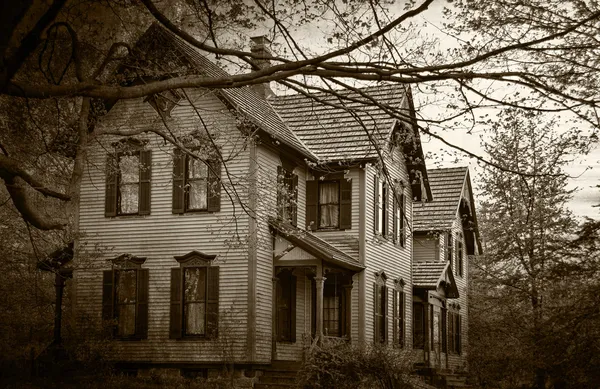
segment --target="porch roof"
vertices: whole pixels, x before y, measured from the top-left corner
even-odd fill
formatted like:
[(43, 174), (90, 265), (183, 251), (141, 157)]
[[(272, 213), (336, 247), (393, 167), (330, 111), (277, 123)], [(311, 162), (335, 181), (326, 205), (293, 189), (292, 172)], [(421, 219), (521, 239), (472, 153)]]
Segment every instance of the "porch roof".
[(434, 289), (442, 288), (446, 290), (446, 297), (453, 298), (458, 298), (458, 289), (454, 277), (450, 268), (450, 262), (413, 262), (413, 288)]
[(303, 230), (291, 225), (289, 222), (285, 222), (274, 218), (269, 218), (269, 224), (276, 232), (296, 246), (315, 256), (331, 263), (350, 270), (357, 271), (363, 270), (365, 266), (361, 264), (351, 255), (337, 247), (308, 231)]

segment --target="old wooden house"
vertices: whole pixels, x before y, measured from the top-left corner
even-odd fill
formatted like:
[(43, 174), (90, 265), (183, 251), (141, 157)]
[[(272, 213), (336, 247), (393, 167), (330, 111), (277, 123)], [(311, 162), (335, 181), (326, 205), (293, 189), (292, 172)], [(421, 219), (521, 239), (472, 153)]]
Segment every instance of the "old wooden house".
[[(225, 363), (254, 367), (268, 365), (277, 360), (301, 360), (307, 345), (333, 337), (353, 342), (374, 342), (415, 351), (419, 361), (427, 366), (457, 369), (465, 365), (467, 316), (468, 256), (479, 252), (474, 204), (467, 169), (426, 170), (409, 89), (402, 86), (381, 84), (351, 92), (340, 92), (346, 99), (327, 94), (275, 96), (266, 86), (215, 90), (185, 89), (144, 98), (110, 102), (108, 111), (96, 124), (107, 134), (93, 140), (81, 188), (79, 260), (74, 276), (76, 307), (81, 322), (100, 325), (112, 340), (115, 360), (136, 369), (157, 366), (179, 369), (205, 369)], [(227, 73), (178, 39), (154, 24), (137, 43), (157, 69), (220, 76)], [(264, 41), (256, 40), (253, 50), (262, 50)], [(387, 107), (403, 112), (402, 116), (392, 115)]]

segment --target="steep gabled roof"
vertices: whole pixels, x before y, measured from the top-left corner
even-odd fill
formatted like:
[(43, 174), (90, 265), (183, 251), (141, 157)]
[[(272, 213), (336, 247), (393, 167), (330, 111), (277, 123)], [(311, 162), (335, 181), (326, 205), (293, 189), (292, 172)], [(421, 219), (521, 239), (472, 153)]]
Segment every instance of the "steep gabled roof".
[(458, 289), (451, 270), (450, 269), (450, 262), (413, 262), (413, 287), (416, 288), (433, 289), (444, 288), (446, 292), (446, 297), (451, 298), (458, 298)]
[[(467, 228), (473, 231), (480, 254), (482, 254), (482, 249), (478, 227), (474, 200), (468, 167), (451, 168), (433, 169), (428, 171), (429, 184), (433, 194), (433, 201), (427, 202), (413, 202), (413, 228), (415, 232), (442, 231), (450, 230), (459, 213), (458, 213), (462, 203), (468, 203), (470, 208), (463, 222), (463, 228)], [(464, 198), (463, 193), (467, 194), (468, 198)], [(471, 240), (470, 244), (474, 244)]]
[[(428, 184), (426, 167), (419, 134), (415, 121), (410, 89), (398, 84), (381, 84), (354, 90), (341, 90), (312, 93), (308, 96), (301, 94), (271, 97), (269, 100), (284, 120), (310, 150), (316, 154), (321, 162), (345, 163), (361, 160), (377, 159), (379, 155), (378, 150), (387, 150), (389, 143), (394, 141), (393, 134), (398, 134), (406, 160), (411, 182), (417, 196), (421, 199), (421, 181), (426, 191), (426, 197), (431, 199), (431, 192)], [(406, 117), (401, 120), (390, 113), (394, 111), (403, 111)]]
[(356, 258), (330, 243), (318, 237), (314, 234), (308, 231), (302, 230), (288, 223), (270, 217), (269, 224), (276, 232), (296, 246), (317, 257), (339, 266), (355, 271), (363, 270), (365, 267), (359, 263)]
[(428, 177), (433, 196), (433, 201), (425, 202), (415, 202), (413, 206), (413, 227), (415, 231), (423, 231), (446, 230), (450, 229), (457, 216), (457, 213), (467, 176), (468, 172), (468, 167), (436, 169), (428, 170)]
[[(284, 96), (275, 96), (269, 99), (279, 114), (307, 146), (316, 153), (320, 160), (333, 161), (377, 158), (377, 148), (382, 149), (386, 145), (397, 120), (381, 108), (374, 105), (372, 101), (356, 92), (347, 90), (340, 90), (333, 93), (327, 93), (323, 92), (311, 93), (309, 97), (302, 94), (296, 94)], [(359, 89), (364, 93), (379, 103), (396, 108), (402, 107), (406, 98), (406, 91), (403, 86), (396, 84), (388, 84)], [(339, 99), (335, 94), (341, 95)]]
[[(239, 88), (224, 88), (213, 91), (218, 95), (222, 97), (235, 109), (251, 121), (254, 125), (263, 130), (273, 138), (289, 146), (310, 160), (317, 160), (315, 154), (311, 152), (286, 124), (269, 103), (257, 94), (249, 86)], [(139, 40), (137, 45), (141, 46), (148, 40), (160, 40), (160, 44), (174, 48), (199, 73), (210, 77), (219, 78), (228, 77), (229, 73), (219, 67), (201, 54), (194, 48), (154, 22)], [(157, 44), (152, 41), (153, 46)]]

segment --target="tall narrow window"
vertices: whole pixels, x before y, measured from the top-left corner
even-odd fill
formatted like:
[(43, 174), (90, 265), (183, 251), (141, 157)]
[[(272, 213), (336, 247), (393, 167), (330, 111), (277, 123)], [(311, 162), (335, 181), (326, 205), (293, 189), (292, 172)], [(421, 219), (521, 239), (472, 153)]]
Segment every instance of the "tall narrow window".
[(393, 209), (394, 213), (393, 218), (393, 239), (394, 243), (398, 244), (404, 248), (406, 242), (405, 239), (405, 198), (402, 187), (398, 188), (399, 193), (394, 196), (394, 204)]
[(394, 294), (394, 344), (399, 347), (403, 348), (405, 343), (405, 295), (403, 291), (395, 289)]
[(342, 307), (343, 291), (337, 283), (329, 283), (325, 282), (323, 296), (323, 327), (325, 336), (338, 337), (343, 336), (342, 325)]
[(457, 267), (456, 265), (457, 270), (457, 274), (462, 277), (463, 275), (463, 251), (464, 253), (463, 246), (463, 236), (460, 232), (457, 238)]
[(127, 337), (135, 335), (135, 321), (137, 286), (137, 272), (134, 268), (130, 270), (123, 270), (115, 272), (116, 289), (115, 290), (115, 317), (118, 323), (117, 328), (117, 336), (122, 337)]
[(446, 234), (446, 260), (450, 263), (453, 268), (454, 266), (453, 260), (454, 258), (454, 253), (453, 251), (454, 247), (453, 236), (451, 231)]
[(206, 163), (200, 159), (187, 158), (187, 169), (186, 200), (187, 210), (193, 211), (194, 210), (207, 210), (208, 204), (207, 200), (208, 196), (209, 173), (209, 169)]
[(149, 274), (147, 269), (143, 269), (139, 266), (144, 262), (146, 258), (139, 258), (126, 254), (113, 259), (114, 270), (103, 271), (102, 316), (111, 335), (120, 339), (142, 339), (147, 336), (148, 314), (148, 284)]
[(181, 257), (175, 257), (182, 266), (171, 269), (171, 298), (170, 321), (170, 338), (195, 337), (202, 337), (213, 338), (217, 336), (219, 311), (219, 267), (211, 264), (215, 256), (210, 256), (197, 252), (193, 252)]
[(277, 187), (277, 205), (278, 217), (283, 220), (289, 221), (294, 227), (297, 223), (297, 207), (298, 185), (298, 176), (290, 171), (283, 168), (282, 166), (278, 166)]
[(385, 284), (387, 278), (383, 272), (378, 272), (376, 275), (376, 281), (374, 284), (374, 339), (376, 343), (387, 343), (388, 315), (388, 295), (387, 288)]
[(459, 313), (455, 312), (448, 312), (448, 329), (449, 343), (448, 347), (450, 353), (461, 354), (461, 317)]
[(207, 285), (207, 268), (203, 267), (190, 267), (183, 269), (184, 293), (183, 300), (184, 304), (183, 308), (184, 314), (184, 331), (186, 335), (206, 335), (206, 331)]
[(384, 178), (375, 175), (375, 208), (374, 206), (375, 213), (374, 217), (375, 223), (375, 232), (387, 238), (388, 232), (388, 188), (387, 183)]

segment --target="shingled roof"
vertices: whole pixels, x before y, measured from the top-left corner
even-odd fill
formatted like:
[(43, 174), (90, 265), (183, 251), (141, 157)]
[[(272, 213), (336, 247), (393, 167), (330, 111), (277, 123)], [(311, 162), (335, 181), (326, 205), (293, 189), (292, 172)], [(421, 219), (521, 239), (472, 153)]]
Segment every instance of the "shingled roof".
[(363, 270), (365, 267), (359, 263), (357, 259), (340, 248), (320, 238), (314, 234), (308, 231), (302, 230), (288, 223), (273, 218), (269, 218), (269, 225), (283, 237), (295, 245), (317, 257), (325, 260), (333, 264), (355, 271)]
[[(229, 103), (240, 113), (250, 120), (254, 125), (263, 130), (273, 138), (289, 146), (306, 158), (313, 160), (317, 159), (314, 153), (310, 151), (275, 111), (272, 106), (249, 87), (225, 88), (215, 90), (216, 94), (223, 97)], [(197, 51), (197, 50), (160, 26), (154, 23), (142, 37), (140, 41), (151, 39), (161, 40), (160, 45), (171, 45), (201, 74), (215, 78), (227, 78), (229, 74)]]
[(447, 230), (451, 228), (453, 223), (456, 218), (463, 190), (467, 177), (468, 171), (467, 167), (435, 169), (428, 170), (428, 177), (433, 196), (433, 201), (425, 202), (415, 202), (413, 206), (413, 227), (415, 231)]
[(450, 262), (413, 262), (413, 288), (436, 289), (439, 287), (445, 288), (446, 292), (446, 297), (451, 298), (458, 298), (458, 290), (452, 272), (450, 269)]
[[(381, 108), (374, 105), (372, 100), (354, 91), (340, 90), (333, 93), (320, 92), (311, 93), (309, 97), (302, 94), (296, 94), (284, 96), (275, 96), (269, 99), (277, 111), (286, 122), (306, 145), (322, 160), (333, 161), (374, 158), (378, 156), (377, 149), (386, 143), (397, 120)], [(389, 84), (359, 89), (363, 93), (379, 103), (398, 109), (405, 105), (406, 91), (403, 86), (396, 84)]]

